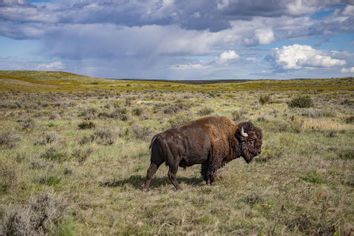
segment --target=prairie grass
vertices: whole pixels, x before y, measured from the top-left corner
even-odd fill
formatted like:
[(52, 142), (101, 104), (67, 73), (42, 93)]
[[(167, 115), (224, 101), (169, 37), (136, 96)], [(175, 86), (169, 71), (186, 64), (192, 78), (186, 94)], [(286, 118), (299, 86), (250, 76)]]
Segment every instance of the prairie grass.
[[(349, 102), (354, 100), (352, 79), (345, 79), (297, 81), (260, 81), (232, 83), (198, 84), (151, 81), (109, 81), (58, 72), (6, 72), (0, 72), (0, 236), (10, 232), (24, 232), (28, 234), (79, 235), (349, 235), (354, 226), (353, 188), (354, 184), (354, 124), (349, 118), (354, 116), (353, 106)], [(256, 125), (262, 128), (264, 136), (262, 153), (248, 165), (240, 158), (229, 163), (218, 172), (215, 186), (206, 186), (200, 175), (200, 165), (178, 170), (177, 177), (184, 190), (176, 192), (167, 177), (167, 167), (162, 165), (152, 182), (151, 190), (147, 193), (140, 191), (149, 163), (149, 144), (151, 136), (168, 128), (177, 126), (211, 113), (226, 116), (238, 122), (250, 120)], [(299, 95), (312, 97), (314, 108), (292, 108), (287, 106), (291, 99)], [(270, 101), (262, 103), (259, 96), (272, 96)], [(32, 120), (35, 125), (31, 126), (25, 125), (25, 120)]]

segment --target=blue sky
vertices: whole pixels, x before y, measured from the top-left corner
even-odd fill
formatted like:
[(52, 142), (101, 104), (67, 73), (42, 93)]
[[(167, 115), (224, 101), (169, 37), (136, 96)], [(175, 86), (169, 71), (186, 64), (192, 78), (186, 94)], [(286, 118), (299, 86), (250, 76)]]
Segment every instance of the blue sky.
[(88, 0), (46, 0), (0, 0), (0, 70), (59, 70), (95, 76), (116, 78), (169, 79), (179, 80), (186, 79), (272, 79), (341, 77), (354, 76), (354, 2), (338, 0), (255, 0), (251, 1), (231, 0), (105, 0), (98, 1)]

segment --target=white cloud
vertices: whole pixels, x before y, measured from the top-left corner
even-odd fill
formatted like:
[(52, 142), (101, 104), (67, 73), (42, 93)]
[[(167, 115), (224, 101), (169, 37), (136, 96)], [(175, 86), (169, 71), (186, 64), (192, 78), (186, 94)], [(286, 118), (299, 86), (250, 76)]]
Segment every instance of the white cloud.
[(343, 15), (350, 16), (354, 16), (354, 7), (353, 5), (350, 5), (346, 6), (342, 13)]
[(230, 0), (218, 0), (217, 3), (217, 9), (221, 10), (229, 6), (230, 2)]
[(275, 48), (274, 53), (276, 63), (284, 69), (289, 69), (312, 68), (326, 68), (338, 66), (342, 66), (346, 64), (346, 60), (338, 59), (334, 58), (328, 55), (324, 52), (313, 48), (311, 46), (305, 45), (294, 44), (289, 46), (284, 46), (281, 48)]
[(258, 29), (255, 31), (255, 35), (260, 45), (261, 44), (268, 44), (274, 41), (275, 37), (272, 29)]
[(351, 68), (342, 68), (341, 71), (343, 73), (354, 73), (354, 67), (349, 67)]
[(222, 52), (216, 60), (217, 63), (220, 64), (225, 64), (229, 62), (230, 61), (238, 59), (240, 56), (233, 50), (228, 50), (223, 52)]
[(312, 0), (313, 1), (305, 0), (295, 0), (297, 1), (292, 1), (287, 5), (287, 9), (290, 14), (293, 15), (299, 15), (308, 14), (314, 12), (317, 8), (317, 7), (311, 4), (316, 3)]
[(43, 64), (39, 64), (37, 67), (38, 70), (44, 70), (49, 71), (56, 70), (60, 70), (64, 69), (64, 66), (62, 62), (60, 61), (56, 61), (52, 62)]

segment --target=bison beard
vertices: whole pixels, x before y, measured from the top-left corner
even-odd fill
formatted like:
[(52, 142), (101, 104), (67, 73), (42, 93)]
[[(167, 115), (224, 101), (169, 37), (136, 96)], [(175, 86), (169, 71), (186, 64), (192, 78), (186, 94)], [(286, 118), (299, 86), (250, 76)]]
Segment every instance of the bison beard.
[(152, 178), (161, 164), (165, 162), (169, 166), (168, 177), (177, 190), (180, 188), (176, 178), (178, 167), (185, 167), (197, 164), (201, 164), (201, 173), (207, 184), (211, 185), (215, 180), (215, 174), (218, 169), (222, 167), (228, 162), (241, 156), (244, 158), (247, 163), (251, 162), (254, 156), (258, 155), (261, 151), (262, 139), (262, 133), (260, 129), (253, 126), (252, 122), (244, 122), (236, 125), (232, 120), (225, 117), (212, 116), (200, 119), (180, 127), (167, 130), (154, 136), (151, 141), (151, 162), (147, 171), (147, 175), (145, 183), (143, 187), (146, 192), (149, 188), (150, 184)]

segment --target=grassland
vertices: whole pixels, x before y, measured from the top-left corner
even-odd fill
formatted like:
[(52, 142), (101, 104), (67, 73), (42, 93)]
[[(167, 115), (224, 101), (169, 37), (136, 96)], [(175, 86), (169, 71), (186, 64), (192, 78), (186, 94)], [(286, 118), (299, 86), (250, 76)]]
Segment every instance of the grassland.
[(30, 71), (0, 71), (0, 91), (19, 91), (34, 92), (63, 91), (70, 92), (74, 91), (101, 90), (107, 90), (123, 92), (138, 91), (148, 91), (193, 92), (221, 92), (244, 91), (252, 90), (253, 91), (291, 91), (315, 91), (319, 92), (330, 91), (354, 91), (354, 78), (330, 79), (304, 80), (267, 80), (257, 81), (235, 82), (211, 83), (205, 83), (199, 84), (188, 82), (180, 82), (133, 80), (103, 80), (98, 78), (90, 77), (64, 72)]
[[(203, 84), (178, 83), (154, 81), (112, 81), (60, 72), (24, 72), (0, 71), (0, 234), (24, 233), (59, 235), (286, 235), (350, 235), (354, 228), (354, 79), (267, 81)], [(177, 176), (184, 190), (176, 192), (166, 177), (167, 167), (161, 166), (153, 182), (151, 190), (146, 193), (140, 190), (149, 162), (149, 141), (152, 135), (166, 129), (206, 115), (223, 115), (238, 121), (250, 120), (263, 129), (264, 143), (262, 154), (248, 165), (241, 159), (235, 160), (219, 171), (215, 186), (206, 186), (199, 175), (199, 166), (179, 170)], [(290, 108), (287, 103), (299, 95), (309, 96), (313, 103), (309, 108)]]

